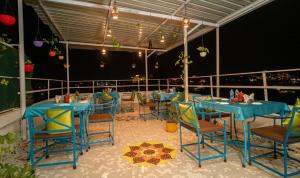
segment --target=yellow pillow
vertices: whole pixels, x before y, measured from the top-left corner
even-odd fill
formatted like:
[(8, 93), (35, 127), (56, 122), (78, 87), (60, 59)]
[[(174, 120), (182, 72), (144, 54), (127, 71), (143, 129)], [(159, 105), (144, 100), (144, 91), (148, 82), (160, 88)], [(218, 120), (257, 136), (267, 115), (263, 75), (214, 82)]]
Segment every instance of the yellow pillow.
[[(56, 121), (63, 124), (71, 127), (72, 123), (71, 116), (71, 111), (67, 111), (67, 112), (56, 118), (55, 121)], [(53, 122), (49, 122), (47, 125), (47, 130), (58, 130), (69, 129), (66, 127)], [(66, 110), (60, 109), (52, 109), (47, 111), (46, 115), (48, 118), (52, 118), (58, 115), (64, 111)], [(67, 132), (57, 132), (53, 133), (48, 133), (50, 134), (54, 134), (65, 133)]]
[[(295, 113), (295, 115), (292, 125), (292, 133), (295, 134), (299, 134), (300, 132), (300, 130), (297, 131), (294, 131), (293, 133), (293, 129), (297, 129), (298, 128), (300, 129), (300, 115), (299, 113)], [(286, 118), (283, 122), (283, 126), (285, 127), (289, 127), (288, 126), (290, 122), (290, 118)], [(298, 97), (294, 106), (295, 107), (300, 107), (300, 100)], [(293, 112), (293, 110), (289, 113), (289, 117), (291, 117)]]
[(190, 124), (194, 125), (194, 120), (196, 120), (198, 126), (199, 126), (198, 119), (196, 118), (194, 118), (194, 114), (192, 108), (193, 107), (187, 104), (185, 104), (179, 103), (179, 108), (182, 120)]
[(106, 102), (110, 101), (114, 98), (107, 93), (105, 92), (104, 91), (101, 97), (102, 100)]

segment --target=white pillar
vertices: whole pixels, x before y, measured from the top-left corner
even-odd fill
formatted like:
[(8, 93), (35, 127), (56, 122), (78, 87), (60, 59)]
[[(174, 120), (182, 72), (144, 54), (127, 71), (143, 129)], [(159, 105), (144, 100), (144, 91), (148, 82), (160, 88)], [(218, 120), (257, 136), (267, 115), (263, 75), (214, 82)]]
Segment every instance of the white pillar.
[[(24, 33), (23, 14), (23, 0), (18, 0), (18, 22), (19, 42), (19, 74), (20, 80), (19, 78), (20, 90), (20, 102), (21, 114), (20, 112), (21, 117), (22, 117), (26, 109), (26, 84), (24, 67), (25, 63), (24, 58), (25, 60), (24, 47)], [(25, 120), (23, 120), (22, 123), (22, 137), (25, 141), (27, 134), (27, 125)]]
[(217, 87), (216, 94), (218, 98), (220, 95), (220, 87), (219, 89), (220, 83), (220, 75), (219, 77), (220, 73), (220, 42), (219, 27), (217, 27), (216, 30), (216, 83)]
[(145, 50), (145, 73), (146, 87), (146, 98), (148, 98), (148, 61), (147, 50)]
[(67, 72), (67, 94), (70, 94), (70, 90), (69, 77), (69, 66), (70, 68), (69, 63), (69, 45), (70, 44), (66, 43), (66, 58)]
[(186, 103), (188, 100), (188, 94), (189, 90), (188, 85), (188, 49), (187, 34), (187, 28), (184, 28), (184, 93)]

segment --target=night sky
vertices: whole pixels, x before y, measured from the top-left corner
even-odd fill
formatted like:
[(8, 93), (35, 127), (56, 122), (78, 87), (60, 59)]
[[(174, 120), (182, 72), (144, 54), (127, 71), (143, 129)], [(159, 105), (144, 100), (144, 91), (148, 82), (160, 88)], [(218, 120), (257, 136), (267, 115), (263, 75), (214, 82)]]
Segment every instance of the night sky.
[[(299, 51), (300, 47), (299, 28), (300, 24), (299, 17), (300, 2), (296, 0), (276, 0), (263, 7), (256, 10), (241, 18), (223, 26), (220, 29), (220, 37), (221, 73), (228, 73), (258, 71), (267, 70), (293, 68), (300, 68)], [(88, 50), (70, 49), (70, 80), (101, 79), (127, 79), (136, 74), (144, 74), (144, 61), (137, 56), (137, 52), (110, 52), (104, 57), (96, 50)], [(36, 48), (32, 45), (37, 29), (37, 17), (34, 11), (31, 7), (24, 5), (25, 43), (25, 52), (31, 59), (35, 65), (34, 77), (62, 79), (66, 79), (66, 73), (61, 60), (48, 58), (49, 45), (42, 48)], [(215, 74), (215, 30), (204, 36), (204, 45), (209, 48), (210, 52), (208, 56), (204, 58), (200, 58), (199, 53), (196, 49), (201, 43), (201, 37), (194, 40), (189, 43), (189, 54), (194, 62), (189, 68), (189, 76), (198, 75), (208, 75)], [(180, 52), (184, 50), (182, 46), (161, 55), (152, 55), (149, 61), (149, 77), (154, 78), (178, 77), (182, 69), (173, 66)], [(17, 43), (18, 36), (17, 25), (13, 27), (7, 27), (0, 25), (0, 33), (6, 33), (13, 39), (13, 43)], [(52, 34), (47, 26), (40, 24), (41, 34), (44, 38), (50, 38)], [(17, 15), (16, 0), (11, 0), (11, 5), (15, 10), (15, 15)], [(155, 70), (154, 66), (157, 60), (161, 68)], [(105, 69), (99, 67), (101, 61), (105, 61)], [(133, 61), (138, 65), (135, 69), (130, 68)], [(3, 10), (3, 0), (0, 1), (1, 11)], [(63, 50), (63, 44), (59, 47)]]

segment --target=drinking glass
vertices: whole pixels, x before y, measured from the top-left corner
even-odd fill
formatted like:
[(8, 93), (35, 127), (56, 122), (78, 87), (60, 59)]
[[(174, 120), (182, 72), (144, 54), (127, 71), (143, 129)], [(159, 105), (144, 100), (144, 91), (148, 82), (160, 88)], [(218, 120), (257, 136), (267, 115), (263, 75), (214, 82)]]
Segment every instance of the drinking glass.
[(56, 103), (59, 103), (61, 99), (61, 95), (55, 95), (55, 99)]

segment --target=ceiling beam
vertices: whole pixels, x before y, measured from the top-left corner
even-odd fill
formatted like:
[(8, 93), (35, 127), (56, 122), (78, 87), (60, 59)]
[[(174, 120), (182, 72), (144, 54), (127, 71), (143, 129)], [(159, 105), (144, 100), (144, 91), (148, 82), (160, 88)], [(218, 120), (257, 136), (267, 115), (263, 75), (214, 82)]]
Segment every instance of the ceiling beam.
[[(88, 46), (103, 47), (116, 48), (112, 45), (105, 44), (93, 43), (85, 43), (81, 42), (67, 41), (61, 41), (58, 43), (64, 44), (75, 45)], [(123, 46), (123, 45), (119, 48), (124, 49), (128, 49), (141, 50), (154, 51), (165, 52), (168, 50), (162, 49), (151, 49), (139, 47), (131, 46)]]
[(273, 1), (274, 0), (258, 0), (250, 4), (249, 5), (242, 8), (229, 15), (222, 19), (217, 22), (220, 26), (224, 25), (244, 15), (251, 12), (252, 11), (261, 7)]
[[(159, 18), (172, 20), (177, 21), (182, 21), (182, 17), (178, 17), (173, 15), (169, 15), (151, 12), (144, 11), (136, 9), (122, 7), (118, 7), (118, 11), (137, 15), (154, 17)], [(72, 5), (85, 7), (92, 8), (108, 10), (110, 10), (110, 6), (87, 2), (78, 1), (74, 0), (67, 0), (69, 1), (63, 0), (46, 0), (44, 1), (50, 2), (63, 4), (68, 5)], [(196, 23), (197, 24), (202, 23), (207, 26), (212, 26), (216, 27), (220, 26), (218, 24), (200, 20), (194, 19), (190, 19), (191, 24), (192, 23)]]
[(38, 0), (38, 4), (40, 8), (45, 15), (48, 20), (52, 25), (54, 29), (57, 33), (59, 37), (61, 40), (65, 40), (65, 39), (58, 27), (57, 27), (55, 22), (50, 15), (46, 9), (44, 5), (41, 0)]
[[(141, 40), (139, 41), (137, 45), (139, 46), (141, 43), (147, 39), (154, 33), (163, 25), (170, 19), (166, 19), (158, 25), (155, 29)], [(187, 0), (177, 8), (171, 15), (172, 16), (176, 15), (177, 12), (181, 10), (184, 6), (190, 2), (190, 0)]]

